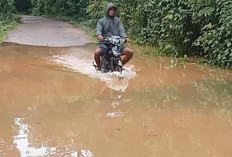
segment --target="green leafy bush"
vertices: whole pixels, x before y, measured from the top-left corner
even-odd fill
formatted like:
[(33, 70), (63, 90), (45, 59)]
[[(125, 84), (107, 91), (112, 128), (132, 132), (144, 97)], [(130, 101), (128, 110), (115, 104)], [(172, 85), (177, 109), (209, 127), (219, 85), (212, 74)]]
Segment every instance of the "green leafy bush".
[(11, 14), (16, 12), (15, 5), (15, 1), (13, 0), (1, 0), (0, 3), (0, 13), (5, 14)]
[(0, 44), (3, 41), (9, 31), (13, 29), (20, 21), (20, 17), (13, 13), (16, 13), (15, 5), (14, 0), (1, 0), (0, 3)]
[(216, 0), (208, 2), (208, 6), (206, 6), (200, 9), (196, 8), (197, 12), (199, 9), (199, 13), (195, 15), (195, 20), (200, 21), (202, 21), (201, 34), (197, 40), (195, 41), (195, 45), (203, 47), (204, 52), (202, 56), (206, 59), (205, 62), (211, 65), (216, 66), (220, 66), (224, 68), (232, 68), (232, 1), (224, 0)]

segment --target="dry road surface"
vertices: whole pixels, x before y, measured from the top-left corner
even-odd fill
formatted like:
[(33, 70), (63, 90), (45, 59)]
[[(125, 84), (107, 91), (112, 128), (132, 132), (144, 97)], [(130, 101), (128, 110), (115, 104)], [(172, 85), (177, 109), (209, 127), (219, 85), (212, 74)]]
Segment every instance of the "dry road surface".
[(51, 19), (41, 17), (31, 16), (23, 16), (22, 21), (22, 25), (16, 30), (11, 33), (6, 41), (7, 42), (17, 43), (19, 44), (26, 45), (39, 46), (60, 47), (77, 46), (84, 45), (91, 42), (91, 38), (84, 33), (79, 29), (70, 24), (69, 23)]

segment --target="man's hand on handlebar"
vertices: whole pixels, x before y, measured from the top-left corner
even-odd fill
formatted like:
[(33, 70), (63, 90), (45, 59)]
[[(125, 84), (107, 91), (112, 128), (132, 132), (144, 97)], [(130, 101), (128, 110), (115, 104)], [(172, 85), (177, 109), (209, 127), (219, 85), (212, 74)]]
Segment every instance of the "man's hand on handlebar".
[(130, 38), (126, 38), (126, 42), (129, 43), (131, 42), (131, 39)]
[(105, 38), (101, 35), (99, 35), (98, 38), (99, 41), (103, 41), (104, 39)]

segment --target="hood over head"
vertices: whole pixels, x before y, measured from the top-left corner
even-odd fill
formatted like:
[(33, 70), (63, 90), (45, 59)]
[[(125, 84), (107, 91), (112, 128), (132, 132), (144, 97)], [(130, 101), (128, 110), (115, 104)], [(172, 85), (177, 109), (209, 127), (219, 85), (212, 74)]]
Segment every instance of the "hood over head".
[(111, 8), (115, 8), (117, 12), (117, 8), (116, 5), (112, 3), (108, 3), (106, 7), (106, 16), (109, 17), (111, 17), (109, 15), (109, 11)]

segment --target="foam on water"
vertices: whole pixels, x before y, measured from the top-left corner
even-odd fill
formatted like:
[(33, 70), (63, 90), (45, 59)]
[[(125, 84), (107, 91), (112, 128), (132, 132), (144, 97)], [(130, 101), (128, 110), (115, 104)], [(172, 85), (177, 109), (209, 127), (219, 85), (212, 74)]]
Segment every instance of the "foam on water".
[(127, 89), (129, 84), (129, 80), (134, 78), (136, 77), (136, 73), (137, 72), (133, 71), (134, 66), (132, 65), (128, 65), (124, 67), (125, 71), (124, 69), (121, 75), (119, 72), (117, 72), (103, 73), (95, 70), (94, 66), (93, 65), (93, 61), (90, 59), (81, 59), (79, 58), (75, 55), (53, 55), (51, 59), (57, 63), (62, 64), (62, 65), (71, 69), (76, 72), (78, 72), (89, 76), (93, 78), (97, 78), (106, 83), (107, 87), (117, 91), (123, 91), (123, 92)]

